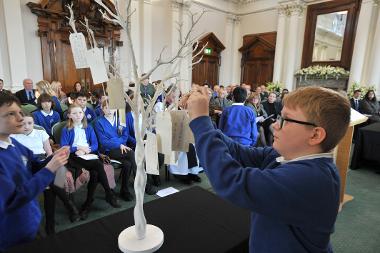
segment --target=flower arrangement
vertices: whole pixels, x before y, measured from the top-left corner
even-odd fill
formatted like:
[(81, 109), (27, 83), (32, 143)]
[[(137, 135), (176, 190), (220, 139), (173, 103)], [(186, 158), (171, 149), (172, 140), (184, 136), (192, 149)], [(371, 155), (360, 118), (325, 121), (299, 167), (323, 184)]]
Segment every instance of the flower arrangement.
[(331, 66), (329, 65), (327, 66), (316, 65), (312, 66), (309, 66), (309, 67), (298, 70), (295, 75), (307, 79), (307, 78), (312, 79), (346, 79), (350, 76), (349, 75), (350, 72), (345, 70), (344, 68)]
[(283, 88), (283, 84), (279, 82), (267, 82), (266, 85), (266, 89), (270, 92), (274, 92), (280, 94)]
[(361, 95), (360, 98), (363, 99), (368, 90), (372, 90), (376, 91), (375, 87), (373, 86), (361, 86), (360, 83), (354, 82), (349, 88), (347, 92), (348, 97), (351, 98), (353, 97), (354, 93), (355, 90), (359, 90), (361, 91)]

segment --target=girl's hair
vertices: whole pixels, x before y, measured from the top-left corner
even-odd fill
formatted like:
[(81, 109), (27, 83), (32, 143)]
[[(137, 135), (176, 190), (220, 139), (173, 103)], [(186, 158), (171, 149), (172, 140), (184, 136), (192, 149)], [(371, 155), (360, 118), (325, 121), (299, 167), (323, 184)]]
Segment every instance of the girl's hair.
[(55, 94), (56, 94), (58, 98), (62, 98), (61, 97), (62, 90), (61, 92), (58, 87), (61, 86), (61, 82), (57, 81), (52, 81), (51, 84), (51, 88)]
[(83, 91), (83, 87), (81, 83), (82, 82), (76, 81), (73, 86), (74, 93), (75, 92), (77, 92), (76, 87), (77, 83), (79, 83), (81, 88), (80, 92), (81, 91)]
[(42, 103), (45, 102), (51, 102), (52, 106), (51, 107), (52, 110), (54, 108), (55, 104), (51, 96), (46, 93), (44, 93), (40, 95), (37, 100), (37, 105), (40, 110), (42, 110)]
[(56, 94), (53, 90), (50, 83), (49, 82), (45, 80), (42, 80), (36, 83), (37, 90), (40, 92), (40, 95), (45, 94), (45, 93), (51, 96), (56, 96)]
[(102, 101), (101, 106), (102, 109), (108, 105), (109, 103), (108, 99), (104, 99), (106, 100)]
[[(73, 104), (71, 105), (70, 105), (67, 111), (67, 116), (71, 113), (72, 109), (76, 108), (80, 108), (81, 111), (82, 109), (79, 105)], [(72, 119), (68, 117), (66, 118), (68, 118), (67, 123), (67, 128), (70, 129), (74, 128), (74, 123)], [(84, 116), (82, 120), (83, 128), (83, 129), (87, 128), (87, 120), (83, 111)]]
[(261, 102), (261, 99), (260, 94), (256, 92), (252, 92), (248, 98), (247, 100), (248, 102), (253, 104), (251, 101), (254, 99), (252, 98), (257, 98), (258, 100), (258, 104), (257, 102), (258, 106)]

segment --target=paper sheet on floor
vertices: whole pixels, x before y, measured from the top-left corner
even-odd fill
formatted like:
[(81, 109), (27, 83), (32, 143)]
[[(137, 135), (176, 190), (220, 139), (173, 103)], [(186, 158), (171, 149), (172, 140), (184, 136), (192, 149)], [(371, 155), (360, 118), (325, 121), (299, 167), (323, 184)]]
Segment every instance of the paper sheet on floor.
[(173, 187), (169, 187), (158, 191), (156, 194), (156, 195), (160, 197), (164, 197), (178, 192), (180, 191), (176, 189)]

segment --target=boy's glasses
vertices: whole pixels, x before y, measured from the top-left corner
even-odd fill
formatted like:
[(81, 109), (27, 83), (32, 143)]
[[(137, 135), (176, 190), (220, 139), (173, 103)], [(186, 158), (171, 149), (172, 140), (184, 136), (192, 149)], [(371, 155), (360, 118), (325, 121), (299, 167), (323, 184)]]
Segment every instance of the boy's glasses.
[(281, 130), (283, 126), (285, 121), (291, 122), (304, 125), (308, 125), (312, 126), (317, 127), (317, 125), (313, 123), (310, 122), (300, 121), (288, 118), (284, 118), (280, 115), (278, 115), (277, 120), (279, 123), (280, 128)]

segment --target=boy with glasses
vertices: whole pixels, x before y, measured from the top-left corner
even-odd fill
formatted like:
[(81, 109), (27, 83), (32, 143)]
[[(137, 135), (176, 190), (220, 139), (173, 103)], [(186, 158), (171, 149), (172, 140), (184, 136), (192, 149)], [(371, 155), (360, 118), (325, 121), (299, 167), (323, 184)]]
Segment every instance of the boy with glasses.
[(187, 105), (191, 120), (190, 126), (194, 134), (198, 157), (216, 193), (220, 196), (241, 207), (252, 210), (250, 242), (250, 252), (280, 252), (284, 253), (305, 252), (332, 252), (330, 241), (339, 207), (339, 199), (340, 183), (338, 171), (333, 161), (332, 150), (339, 142), (346, 132), (350, 119), (350, 105), (348, 100), (337, 92), (328, 89), (317, 87), (307, 87), (292, 92), (284, 98), (284, 105), (281, 115), (273, 125), (274, 131), (274, 140), (273, 147), (255, 148), (249, 148), (238, 144), (225, 136), (219, 131), (214, 129), (208, 116), (208, 97), (204, 90), (199, 90), (184, 99), (183, 103)]

